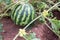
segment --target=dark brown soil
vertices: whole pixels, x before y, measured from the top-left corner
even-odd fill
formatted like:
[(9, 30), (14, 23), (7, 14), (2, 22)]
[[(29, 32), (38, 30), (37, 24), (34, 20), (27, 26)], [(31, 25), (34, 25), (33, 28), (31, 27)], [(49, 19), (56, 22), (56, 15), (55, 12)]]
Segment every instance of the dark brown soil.
[(59, 21), (60, 19), (60, 11), (56, 10), (53, 10), (52, 12), (55, 18), (56, 17)]
[[(18, 33), (19, 28), (21, 28), (21, 26), (19, 26), (15, 25), (11, 19), (9, 18), (4, 18), (0, 21), (3, 23), (3, 30), (6, 31), (2, 33), (3, 37), (4, 40), (13, 40), (14, 36)], [(41, 40), (58, 40), (58, 37), (51, 31), (43, 24), (36, 23), (36, 25), (34, 25), (34, 26), (31, 30), (36, 33), (38, 38), (41, 38)], [(25, 40), (23, 38), (19, 37), (15, 40)]]

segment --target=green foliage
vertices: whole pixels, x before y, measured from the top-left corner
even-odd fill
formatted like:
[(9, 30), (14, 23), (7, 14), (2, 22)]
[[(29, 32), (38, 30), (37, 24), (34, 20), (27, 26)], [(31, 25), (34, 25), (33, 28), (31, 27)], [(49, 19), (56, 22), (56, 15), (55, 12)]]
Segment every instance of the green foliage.
[(27, 2), (30, 0), (19, 0), (19, 1), (23, 2), (21, 1)]
[(7, 5), (11, 4), (12, 0), (4, 0), (4, 1)]
[(35, 2), (35, 0), (33, 0), (32, 3), (32, 4), (36, 9), (41, 10), (45, 9), (47, 6), (48, 5), (44, 2), (40, 2), (40, 1)]
[(3, 37), (0, 33), (0, 40), (3, 40)]
[(53, 29), (56, 30), (58, 30), (60, 27), (60, 20), (54, 19), (50, 19), (51, 24)]
[(27, 40), (41, 40), (38, 38), (36, 38), (36, 34), (34, 32), (32, 33), (28, 34), (30, 35), (26, 35), (23, 37)]
[(0, 0), (0, 2), (1, 4), (3, 0)]
[(47, 6), (47, 4), (43, 2), (38, 2), (37, 4), (37, 8), (40, 9), (45, 9)]
[(50, 19), (51, 25), (53, 30), (56, 34), (60, 35), (60, 29), (59, 31), (60, 27), (60, 20), (54, 19)]
[(0, 0), (0, 3), (4, 2), (5, 3), (8, 5), (13, 1), (11, 0)]
[(2, 27), (3, 29), (3, 24), (1, 22), (0, 24), (0, 32), (4, 31), (3, 30)]
[(45, 18), (44, 17), (40, 17), (39, 20), (42, 24), (43, 23), (45, 22)]
[(57, 1), (60, 2), (60, 0)]
[(47, 0), (40, 0), (43, 2), (47, 2)]

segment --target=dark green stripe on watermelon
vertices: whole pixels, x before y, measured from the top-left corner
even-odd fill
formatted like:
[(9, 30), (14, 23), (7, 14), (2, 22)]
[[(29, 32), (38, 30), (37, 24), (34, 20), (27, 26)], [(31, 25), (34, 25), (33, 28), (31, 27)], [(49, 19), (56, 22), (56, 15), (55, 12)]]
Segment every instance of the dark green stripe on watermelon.
[[(21, 20), (21, 24), (28, 24), (25, 22), (28, 16), (29, 16), (28, 11), (28, 7), (30, 6), (26, 5), (25, 14), (26, 14), (24, 20)], [(27, 22), (29, 21), (28, 19)], [(22, 17), (22, 19), (23, 19), (23, 18)]]
[(27, 9), (26, 8), (25, 11), (26, 16), (25, 19), (22, 21), (25, 22), (27, 17), (28, 17), (28, 11), (26, 10), (28, 10), (28, 6), (26, 7)]
[[(29, 7), (28, 11), (26, 10), (28, 13), (28, 17), (26, 17), (24, 21), (26, 22), (23, 24), (29, 24), (27, 23), (31, 22), (31, 17), (32, 19), (31, 14), (32, 16), (32, 11), (29, 9), (31, 9), (30, 6), (32, 5), (28, 5), (28, 9)], [(28, 20), (27, 21), (27, 19), (28, 19)]]
[[(22, 7), (22, 9), (21, 9), (22, 11), (20, 12), (20, 15), (18, 19), (19, 21), (18, 21), (18, 25), (20, 25), (21, 19), (22, 19), (22, 17), (24, 16), (25, 6), (24, 7)], [(23, 10), (22, 9), (23, 9)]]
[(14, 20), (17, 25), (16, 21), (17, 19), (18, 14), (19, 16), (19, 11), (21, 10), (22, 6), (19, 6), (19, 8), (16, 13), (15, 18)]
[(26, 9), (26, 15), (28, 15), (26, 18), (26, 20), (22, 23), (26, 25), (27, 24), (29, 20), (29, 14), (30, 15), (28, 7), (29, 7), (29, 5)]
[(32, 9), (30, 5), (29, 4), (30, 10), (30, 18), (29, 22), (32, 21), (32, 15), (31, 17), (32, 13)]
[(35, 12), (33, 7), (31, 5), (32, 15), (32, 21), (35, 17)]
[(16, 5), (13, 10), (11, 16), (11, 18), (14, 22), (14, 14), (15, 12), (18, 7), (19, 6), (21, 5)]

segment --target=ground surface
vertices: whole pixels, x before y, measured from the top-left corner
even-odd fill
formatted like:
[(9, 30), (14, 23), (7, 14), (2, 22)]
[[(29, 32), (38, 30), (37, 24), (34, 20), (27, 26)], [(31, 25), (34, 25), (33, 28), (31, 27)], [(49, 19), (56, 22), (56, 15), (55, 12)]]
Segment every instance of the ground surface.
[[(18, 33), (19, 28), (21, 28), (21, 26), (18, 26), (13, 23), (13, 21), (10, 18), (4, 18), (1, 21), (3, 23), (3, 30), (6, 31), (1, 34), (3, 35), (3, 40), (13, 40), (14, 36)], [(38, 38), (41, 38), (41, 40), (58, 40), (57, 36), (51, 31), (45, 25), (39, 24), (36, 23), (36, 25), (34, 25), (34, 27), (31, 30), (36, 33)], [(57, 16), (57, 19), (60, 19), (60, 14), (59, 14), (60, 12), (53, 12), (53, 13), (57, 13), (57, 14), (54, 14), (55, 16)], [(16, 40), (25, 40), (22, 38), (21, 37), (18, 37)], [(58, 16), (57, 15), (58, 15)], [(1, 40), (1, 39), (0, 40)]]
[[(21, 28), (21, 26), (18, 26), (13, 23), (13, 21), (9, 18), (4, 18), (0, 21), (3, 23), (3, 30), (6, 31), (2, 33), (3, 37), (4, 40), (13, 40), (14, 36), (18, 33), (19, 28)], [(38, 38), (41, 38), (41, 40), (58, 40), (57, 36), (52, 32), (45, 26), (41, 24), (36, 23), (36, 25), (34, 25), (34, 26), (31, 30), (35, 32), (36, 33)], [(25, 40), (23, 38), (19, 37), (15, 40)]]

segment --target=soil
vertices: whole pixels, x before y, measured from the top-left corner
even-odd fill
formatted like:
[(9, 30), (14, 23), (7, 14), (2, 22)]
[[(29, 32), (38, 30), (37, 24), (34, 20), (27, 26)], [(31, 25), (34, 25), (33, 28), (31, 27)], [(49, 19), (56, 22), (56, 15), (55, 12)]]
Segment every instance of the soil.
[[(4, 18), (0, 21), (3, 23), (3, 28), (4, 32), (2, 33), (3, 37), (4, 40), (13, 40), (14, 36), (18, 33), (19, 28), (21, 28), (21, 26), (18, 26), (13, 23), (13, 21), (9, 18)], [(37, 37), (41, 39), (42, 40), (58, 40), (58, 37), (50, 30), (43, 24), (38, 24), (38, 23), (35, 25), (34, 26), (31, 30), (31, 31), (36, 33)], [(25, 40), (21, 37), (19, 37), (15, 40)]]
[[(13, 21), (9, 18), (5, 18), (7, 17), (3, 18), (2, 18), (1, 22), (3, 23), (3, 28), (4, 32), (2, 32), (3, 38), (3, 40), (13, 40), (13, 39), (18, 32), (19, 28), (23, 27), (21, 26), (15, 25)], [(32, 29), (31, 30), (31, 31), (36, 33), (36, 36), (42, 40), (58, 40), (58, 37), (48, 28), (43, 24), (37, 23), (35, 23)], [(15, 40), (25, 40), (21, 37), (19, 37)]]
[(60, 11), (56, 10), (53, 10), (52, 12), (55, 18), (56, 17), (59, 21), (60, 19)]

